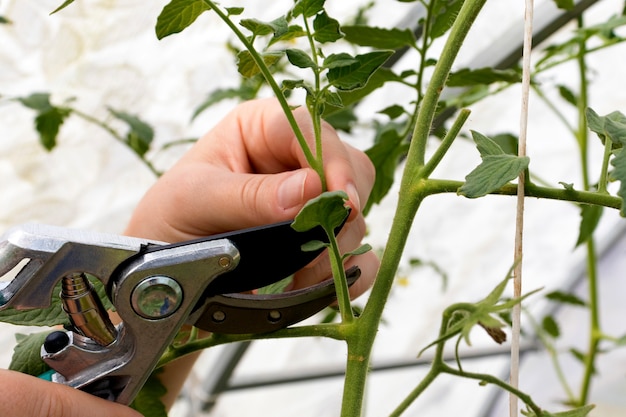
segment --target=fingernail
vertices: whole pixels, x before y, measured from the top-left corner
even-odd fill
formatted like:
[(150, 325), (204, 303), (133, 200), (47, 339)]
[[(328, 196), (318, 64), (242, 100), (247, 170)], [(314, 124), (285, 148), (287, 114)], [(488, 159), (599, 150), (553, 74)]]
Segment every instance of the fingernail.
[(307, 171), (302, 170), (293, 174), (283, 181), (283, 183), (279, 186), (277, 200), (278, 198), (278, 205), (284, 210), (286, 210), (299, 205), (303, 203), (304, 185), (307, 175)]
[(349, 200), (352, 204), (357, 212), (360, 212), (361, 207), (360, 202), (360, 198), (357, 190), (355, 185), (353, 183), (349, 183), (346, 187), (346, 193), (348, 194)]

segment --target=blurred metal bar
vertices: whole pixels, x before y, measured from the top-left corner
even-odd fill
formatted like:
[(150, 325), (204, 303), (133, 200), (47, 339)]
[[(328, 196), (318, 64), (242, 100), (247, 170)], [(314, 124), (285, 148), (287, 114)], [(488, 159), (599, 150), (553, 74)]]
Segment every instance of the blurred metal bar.
[[(342, 377), (346, 374), (342, 365), (321, 370), (306, 372), (299, 370), (288, 373), (284, 372), (277, 376), (273, 375), (234, 378), (231, 384), (227, 387), (227, 391), (243, 390), (247, 389), (258, 388), (275, 385), (295, 383), (322, 379)], [(432, 364), (433, 356), (425, 356), (413, 359), (378, 361), (373, 363), (371, 367), (371, 372), (378, 372), (426, 366)], [(510, 349), (506, 346), (499, 346), (492, 348), (481, 348), (471, 349), (459, 355), (461, 360), (474, 360), (497, 356), (510, 355)], [(532, 343), (521, 346), (521, 351), (526, 352), (530, 352), (539, 349), (539, 343)], [(457, 359), (453, 352), (444, 355), (444, 360), (448, 362), (453, 362)]]

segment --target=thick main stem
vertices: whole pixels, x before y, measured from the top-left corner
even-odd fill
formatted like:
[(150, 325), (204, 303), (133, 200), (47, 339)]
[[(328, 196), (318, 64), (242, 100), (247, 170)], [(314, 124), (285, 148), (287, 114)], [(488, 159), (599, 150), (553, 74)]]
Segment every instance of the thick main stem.
[[(593, 235), (585, 242), (587, 253), (587, 267), (590, 320), (589, 325), (589, 345), (585, 360), (585, 369), (577, 405), (583, 406), (588, 402), (591, 382), (595, 369), (595, 363), (601, 336), (601, 330), (599, 314), (599, 306), (596, 253)], [(585, 59), (586, 53), (586, 42), (582, 39), (579, 44), (579, 51), (577, 59), (580, 77), (580, 96), (578, 104), (579, 122), (578, 135), (580, 150), (583, 180), (585, 191), (591, 188), (589, 177), (589, 167), (588, 160), (589, 155), (588, 130), (587, 121), (585, 116), (588, 105), (588, 91), (587, 68)], [(583, 27), (582, 16), (578, 20), (579, 27)]]
[[(413, 136), (400, 186), (400, 194), (388, 241), (381, 260), (381, 265), (370, 296), (361, 316), (355, 323), (358, 329), (353, 336), (347, 339), (349, 356), (347, 363), (342, 413), (342, 417), (357, 417), (361, 415), (362, 399), (365, 393), (366, 376), (372, 348), (385, 305), (391, 289), (402, 254), (407, 241), (413, 220), (424, 197), (424, 179), (419, 173), (425, 165), (425, 151), (438, 101), (449, 73), (463, 42), (486, 0), (467, 0), (463, 4), (455, 21), (434, 71), (420, 107)], [(356, 398), (361, 398), (357, 408), (345, 403), (357, 401)]]

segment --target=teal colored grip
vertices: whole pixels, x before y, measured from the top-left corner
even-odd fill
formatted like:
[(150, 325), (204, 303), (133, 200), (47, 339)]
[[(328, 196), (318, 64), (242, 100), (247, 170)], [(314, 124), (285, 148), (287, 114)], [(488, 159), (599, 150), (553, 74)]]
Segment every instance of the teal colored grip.
[(50, 381), (52, 380), (52, 376), (56, 371), (52, 369), (49, 370), (39, 375), (38, 378)]

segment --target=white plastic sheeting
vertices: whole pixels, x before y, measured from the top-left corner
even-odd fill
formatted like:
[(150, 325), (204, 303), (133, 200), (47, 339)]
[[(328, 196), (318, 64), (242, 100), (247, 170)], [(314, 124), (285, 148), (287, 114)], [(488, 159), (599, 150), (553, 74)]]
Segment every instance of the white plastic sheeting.
[[(56, 103), (75, 97), (72, 105), (86, 113), (105, 119), (108, 107), (137, 114), (156, 127), (156, 144), (199, 135), (211, 127), (234, 103), (223, 103), (190, 123), (191, 112), (213, 88), (237, 85), (233, 59), (223, 48), (229, 34), (215, 16), (208, 12), (184, 33), (157, 42), (153, 28), (156, 17), (166, 1), (154, 2), (103, 0), (77, 1), (58, 15), (47, 15), (60, 3), (55, 0), (5, 0), (0, 3), (0, 13), (14, 22), (0, 28), (0, 94), (7, 98), (40, 91), (50, 92)], [(155, 178), (130, 151), (98, 128), (72, 117), (62, 128), (58, 147), (49, 153), (41, 149), (32, 125), (32, 112), (5, 99), (0, 106), (0, 229), (31, 221), (120, 233), (133, 207)], [(492, 197), (472, 201), (452, 195), (430, 197), (419, 211), (406, 252), (406, 284), (394, 287), (375, 347), (373, 365), (414, 360), (418, 351), (435, 338), (442, 309), (454, 302), (479, 300), (502, 279), (512, 262), (514, 198)], [(546, 291), (567, 286), (581, 270), (582, 251), (572, 249), (577, 238), (578, 209), (569, 203), (527, 200), (525, 240), (525, 292), (544, 286)], [(342, 378), (331, 378), (223, 393), (213, 410), (211, 416), (239, 416), (258, 415), (314, 417), (336, 416), (340, 405)], [(290, 375), (343, 367), (345, 352), (342, 343), (317, 339), (254, 342), (235, 373), (235, 382), (266, 375)], [(550, 181), (580, 184), (575, 141), (536, 97), (531, 99), (528, 151), (533, 172)], [(412, 416), (480, 415), (493, 401), (493, 390), (471, 381), (441, 377), (405, 414)], [(592, 55), (588, 62), (593, 71), (591, 105), (600, 115), (626, 107), (623, 86), (624, 47)], [(422, 366), (374, 373), (368, 391), (366, 410), (368, 416), (385, 416), (401, 401), (426, 371)], [(459, 62), (468, 62), (524, 14), (521, 2), (489, 2), (460, 55)], [(626, 359), (619, 351), (599, 361), (600, 381), (593, 386), (592, 399), (597, 405), (596, 416), (622, 416), (626, 414), (624, 367)], [(466, 127), (488, 134), (518, 131), (520, 94), (515, 88), (476, 105)], [(626, 334), (620, 315), (624, 286), (620, 281), (623, 246), (610, 253), (602, 269), (602, 316), (609, 334)], [(555, 410), (563, 397), (542, 354), (523, 362), (521, 384), (541, 404)], [(462, 179), (480, 160), (471, 142), (459, 140), (434, 174), (443, 178)], [(386, 201), (371, 214), (369, 242), (376, 248), (384, 244), (392, 216), (396, 191), (392, 191)], [(376, 25), (391, 27), (404, 16), (412, 4), (382, 2), (369, 14)], [(218, 348), (204, 353), (188, 383), (191, 402), (199, 398), (198, 390), (222, 351)], [(564, 348), (584, 340), (588, 320), (577, 311), (565, 313), (563, 331), (570, 328)], [(251, 15), (265, 20), (277, 17), (289, 0), (266, 2), (239, 2)], [(506, 376), (508, 365), (506, 355), (466, 362), (465, 368)], [(608, 243), (622, 224), (616, 213), (606, 212), (600, 225), (599, 240)], [(408, 259), (415, 257), (440, 266), (449, 277), (447, 290), (442, 290), (442, 279), (432, 268), (408, 269)], [(619, 11), (619, 0), (604, 0), (589, 12), (590, 21)], [(9, 364), (15, 327), (2, 325), (2, 366)], [(575, 88), (575, 71), (567, 66), (541, 78), (547, 85), (557, 78)], [(381, 108), (380, 101), (404, 93), (394, 88), (373, 98), (359, 109), (366, 115)], [(353, 14), (357, 2), (328, 2), (334, 16)], [(472, 334), (473, 347), (467, 352), (493, 348), (493, 343), (479, 331)], [(153, 155), (158, 166), (165, 169), (184, 149)], [(369, 146), (369, 136), (360, 129), (345, 139), (364, 149)], [(181, 401), (171, 413), (174, 417), (190, 415), (189, 401)], [(537, 295), (527, 302), (528, 310), (539, 313), (546, 306)], [(578, 364), (569, 362), (566, 367), (574, 382), (581, 375)], [(412, 57), (408, 55), (399, 65), (410, 66)], [(493, 415), (505, 415), (502, 408)]]

